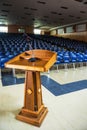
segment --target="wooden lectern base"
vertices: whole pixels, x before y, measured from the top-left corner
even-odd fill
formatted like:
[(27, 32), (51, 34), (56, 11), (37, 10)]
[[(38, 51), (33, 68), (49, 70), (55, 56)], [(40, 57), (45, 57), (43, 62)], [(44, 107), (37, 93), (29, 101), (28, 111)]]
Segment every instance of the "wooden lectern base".
[(56, 57), (57, 57), (56, 53), (47, 50), (43, 50), (37, 49), (38, 50), (34, 50), (34, 52), (35, 58), (32, 58), (32, 50), (30, 51), (23, 52), (23, 53), (17, 56), (6, 63), (5, 66), (9, 68), (14, 68), (26, 70), (25, 84), (24, 101), (24, 106), (21, 111), (17, 116), (16, 118), (24, 122), (29, 123), (33, 125), (40, 126), (48, 111), (46, 107), (43, 105), (42, 94), (41, 81), (40, 72), (48, 71), (48, 70), (56, 61)]
[(17, 119), (24, 122), (29, 123), (36, 126), (40, 126), (46, 115), (48, 111), (47, 107), (42, 107), (40, 110), (35, 112), (22, 108), (21, 112), (16, 116), (16, 120)]

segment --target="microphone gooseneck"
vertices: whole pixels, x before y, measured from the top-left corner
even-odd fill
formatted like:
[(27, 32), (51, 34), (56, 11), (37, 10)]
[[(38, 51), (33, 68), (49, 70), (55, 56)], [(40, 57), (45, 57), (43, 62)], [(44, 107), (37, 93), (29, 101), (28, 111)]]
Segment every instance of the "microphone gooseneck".
[(28, 41), (29, 48), (32, 52), (31, 57), (29, 60), (31, 62), (35, 62), (38, 58), (35, 57), (33, 49), (30, 43), (31, 40), (32, 42), (32, 38), (31, 37), (27, 35), (27, 43)]

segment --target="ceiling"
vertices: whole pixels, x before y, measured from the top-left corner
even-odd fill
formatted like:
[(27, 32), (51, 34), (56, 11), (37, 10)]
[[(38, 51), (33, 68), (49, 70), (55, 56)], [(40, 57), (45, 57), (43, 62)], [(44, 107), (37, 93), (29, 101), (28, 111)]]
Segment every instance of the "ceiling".
[(46, 29), (50, 29), (52, 28), (61, 26), (69, 24), (87, 20), (87, 0), (0, 0), (0, 24), (5, 25), (3, 24), (11, 25), (15, 25), (13, 24), (20, 25), (28, 25), (33, 26), (37, 28)]

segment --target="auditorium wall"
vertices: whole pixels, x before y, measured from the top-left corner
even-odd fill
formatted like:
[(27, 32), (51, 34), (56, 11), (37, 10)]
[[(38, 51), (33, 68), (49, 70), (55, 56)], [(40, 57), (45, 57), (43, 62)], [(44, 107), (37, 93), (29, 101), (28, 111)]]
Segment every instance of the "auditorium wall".
[[(68, 38), (78, 40), (87, 42), (87, 23), (83, 23), (79, 24), (76, 24), (68, 26), (60, 27), (62, 28), (57, 28), (55, 32), (58, 32), (53, 36), (56, 36)], [(54, 34), (50, 32), (51, 36), (52, 35)], [(53, 30), (52, 31), (53, 33)], [(61, 30), (62, 30), (62, 31), (61, 32)]]
[(59, 34), (56, 36), (67, 38), (78, 40), (87, 42), (87, 31), (83, 32), (79, 32), (69, 33)]
[(25, 26), (13, 25), (8, 25), (8, 33), (18, 33), (19, 28), (20, 29), (24, 29), (25, 31), (25, 33), (33, 33), (33, 29), (35, 28), (29, 26)]

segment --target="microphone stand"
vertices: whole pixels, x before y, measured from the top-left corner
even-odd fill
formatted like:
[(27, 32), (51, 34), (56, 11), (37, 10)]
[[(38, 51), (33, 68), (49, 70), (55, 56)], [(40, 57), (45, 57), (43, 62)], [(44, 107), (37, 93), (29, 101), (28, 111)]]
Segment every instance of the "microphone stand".
[(31, 57), (29, 60), (29, 61), (34, 62), (37, 60), (35, 57), (33, 49), (30, 43), (29, 42), (29, 47), (30, 47), (32, 52)]
[(32, 47), (30, 43), (29, 43), (32, 39), (28, 36), (27, 35), (27, 40), (29, 44), (28, 44), (31, 51), (32, 51), (31, 58), (29, 60), (30, 62), (34, 62), (38, 59), (36, 58), (35, 57), (34, 52)]

